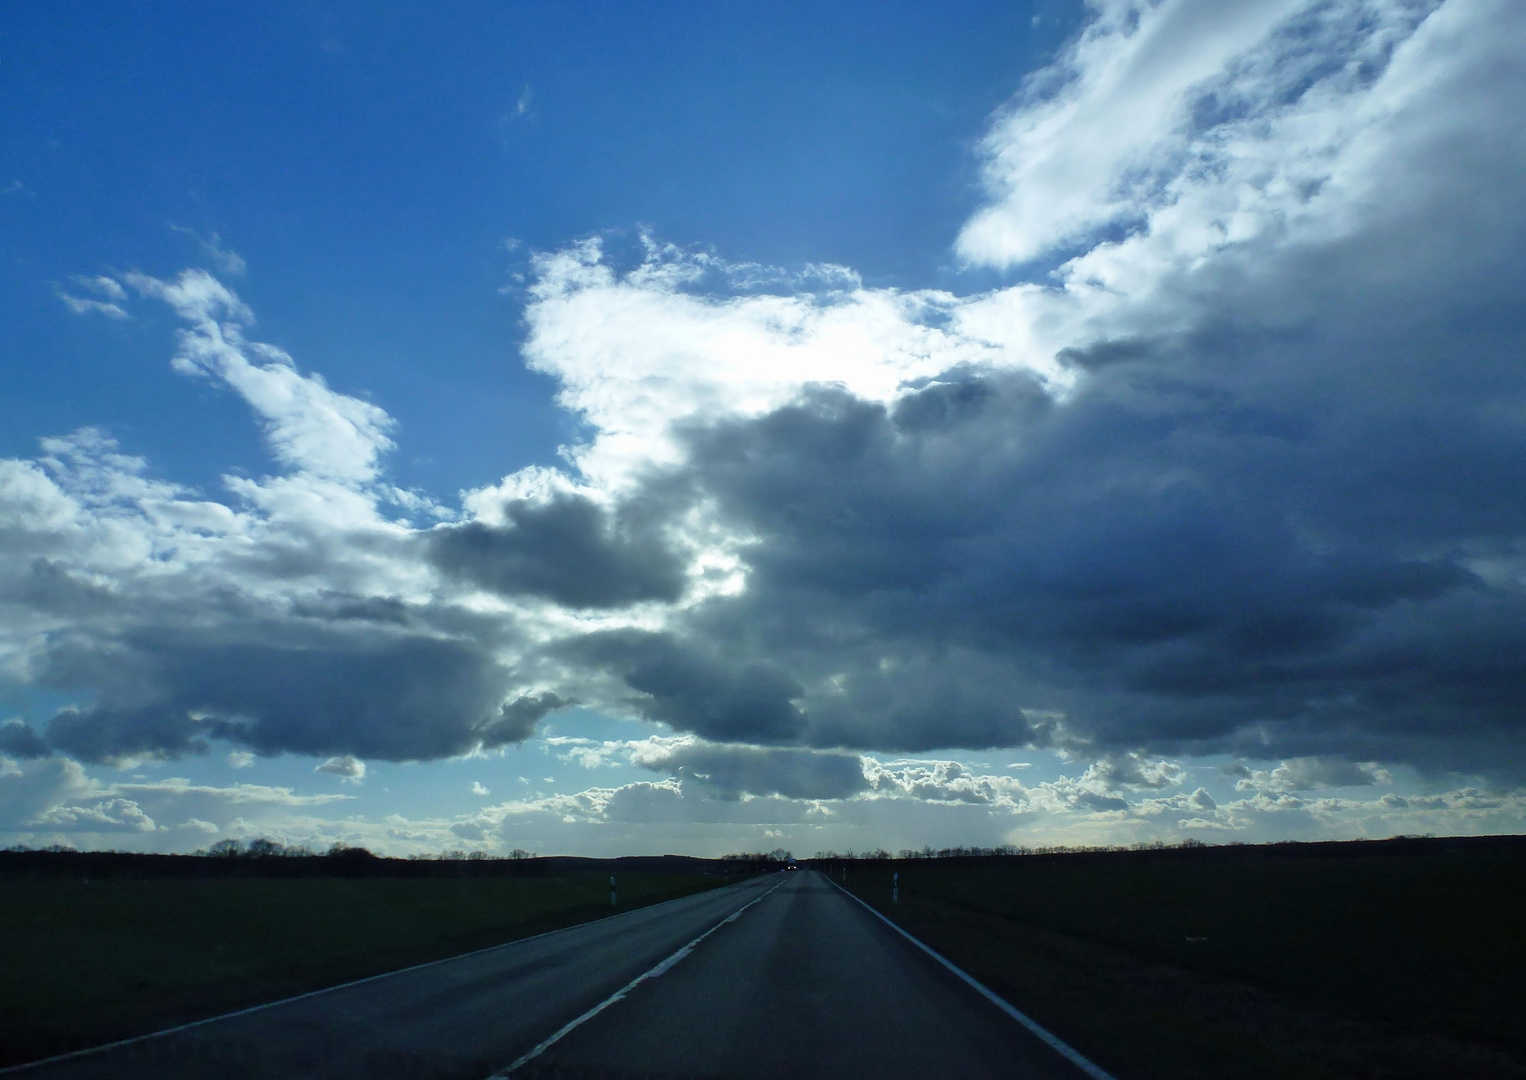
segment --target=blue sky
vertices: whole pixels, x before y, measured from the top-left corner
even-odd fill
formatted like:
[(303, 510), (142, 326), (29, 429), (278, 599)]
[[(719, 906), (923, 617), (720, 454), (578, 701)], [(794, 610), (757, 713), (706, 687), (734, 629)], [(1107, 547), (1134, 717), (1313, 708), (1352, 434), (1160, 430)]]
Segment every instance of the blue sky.
[(1519, 308), (1521, 17), (1508, 3), (1042, 0), (1033, 4), (553, 6), (272, 5), (253, 12), (164, 4), (22, 7), (0, 41), (0, 619), (0, 841), (189, 850), (228, 834), (416, 852), (461, 847), (595, 853), (1340, 836), (1520, 830), (1526, 694), (1526, 520), (1516, 506), (1526, 439)]
[(208, 13), (189, 5), (39, 6), (15, 13), (0, 53), (8, 112), (0, 156), (10, 166), (3, 293), (6, 354), (29, 359), (0, 407), (5, 453), (30, 454), (38, 436), (88, 424), (108, 426), (172, 475), (210, 485), (226, 467), (260, 468), (263, 453), (237, 402), (169, 377), (163, 366), (164, 324), (120, 328), (108, 351), (95, 328), (74, 328), (50, 295), (69, 276), (134, 268), (163, 273), (218, 261), (198, 241), (216, 238), (250, 265), (239, 292), (259, 313), (262, 333), (348, 390), (381, 399), (410, 434), (393, 466), (400, 478), (446, 492), (491, 482), (524, 463), (550, 463), (577, 424), (549, 407), (554, 383), (526, 373), (516, 357), (523, 298), (506, 290), (530, 254), (590, 234), (651, 228), (673, 242), (709, 245), (735, 259), (790, 266), (819, 260), (853, 265), (871, 281), (921, 287), (959, 274), (947, 241), (979, 198), (971, 147), (993, 106), (1076, 25), (1080, 13), (1066, 5), (970, 5), (951, 23), (916, 5), (677, 5), (638, 11), (625, 5), (463, 5), (445, 19), (421, 6), (299, 5)]

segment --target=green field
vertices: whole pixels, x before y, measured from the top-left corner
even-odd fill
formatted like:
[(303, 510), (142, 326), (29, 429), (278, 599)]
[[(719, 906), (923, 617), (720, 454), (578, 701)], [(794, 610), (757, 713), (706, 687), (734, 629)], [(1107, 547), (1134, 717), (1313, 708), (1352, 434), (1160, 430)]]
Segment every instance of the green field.
[[(932, 860), (848, 864), (848, 887), (1125, 1080), (1237, 1077), (1487, 1078), (1526, 1077), (1526, 860), (1519, 851), (1449, 849), (1439, 842), (1419, 854), (1316, 855), (1292, 845), (1286, 855), (1261, 850), (1238, 859), (1231, 848), (1206, 857), (1178, 851), (1025, 857), (980, 862)], [(901, 873), (900, 904), (889, 904), (893, 872)]]
[[(535, 877), (338, 878), (104, 879), (84, 883), (78, 878), (0, 876), (0, 1067), (111, 1040), (502, 942), (610, 914), (608, 874), (577, 873)], [(720, 875), (646, 873), (620, 875), (620, 909), (624, 910), (714, 887), (728, 880)]]

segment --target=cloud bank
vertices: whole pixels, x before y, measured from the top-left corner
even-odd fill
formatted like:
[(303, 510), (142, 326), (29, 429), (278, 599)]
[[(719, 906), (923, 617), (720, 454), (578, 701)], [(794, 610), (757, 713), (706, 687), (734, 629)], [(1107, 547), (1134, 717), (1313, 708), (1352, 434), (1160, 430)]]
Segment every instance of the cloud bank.
[[(1240, 777), (1268, 814), (1314, 788), (1369, 784), (1382, 763), (1519, 783), (1526, 752), (1526, 380), (1522, 269), (1526, 14), (1503, 2), (1104, 2), (1072, 45), (995, 116), (982, 144), (987, 196), (955, 241), (962, 259), (1011, 277), (979, 295), (868, 288), (847, 268), (775, 271), (647, 240), (638, 265), (619, 267), (596, 239), (536, 257), (524, 352), (590, 432), (560, 470), (525, 469), (450, 506), (386, 480), (397, 426), (381, 407), (340, 392), (252, 335), (253, 313), (209, 273), (81, 279), (69, 309), (127, 319), (132, 303), (165, 303), (183, 322), (173, 368), (240, 393), (263, 428), (273, 474), (226, 478), (221, 499), (173, 485), (96, 430), (46, 440), (38, 458), (0, 462), (0, 664), (9, 680), (80, 699), (40, 727), (0, 727), (8, 759), (125, 762), (208, 752), (310, 755), (357, 782), (367, 760), (421, 760), (489, 750), (528, 738), (545, 716), (572, 703), (654, 722), (679, 741), (642, 759), (668, 778), (568, 800), (562, 816), (680, 814), (697, 792), (720, 819), (758, 801), (920, 801), (1139, 810), (1141, 793), (1185, 782), (1167, 759), (1204, 754), (1286, 764)], [(1038, 747), (1097, 763), (1066, 789), (889, 762), (944, 748)], [(1234, 820), (1203, 789), (1156, 800), (1203, 823)]]

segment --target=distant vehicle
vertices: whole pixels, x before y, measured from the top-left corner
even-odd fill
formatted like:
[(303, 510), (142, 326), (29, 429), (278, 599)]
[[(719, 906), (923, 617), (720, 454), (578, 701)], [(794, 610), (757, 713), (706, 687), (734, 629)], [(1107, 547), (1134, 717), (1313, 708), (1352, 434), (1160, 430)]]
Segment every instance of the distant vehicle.
[(795, 860), (790, 858), (785, 869), (788, 871), (793, 871), (799, 869)]

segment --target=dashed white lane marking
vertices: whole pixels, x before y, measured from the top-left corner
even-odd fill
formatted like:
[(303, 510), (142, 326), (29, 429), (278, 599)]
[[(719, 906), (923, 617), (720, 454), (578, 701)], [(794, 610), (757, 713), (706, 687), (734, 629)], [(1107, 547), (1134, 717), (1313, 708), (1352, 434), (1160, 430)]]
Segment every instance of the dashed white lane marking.
[(839, 891), (857, 902), (887, 925), (935, 960), (1058, 1053), (1092, 1080), (1116, 1080), (1112, 1076), (1022, 1012), (1014, 1007), (936, 951), (915, 937), (858, 897), (835, 882), (831, 882)]
[(517, 1059), (504, 1069), (490, 1076), (487, 1080), (504, 1080), (517, 1070), (543, 1053), (575, 1029), (625, 997), (642, 982), (659, 977), (691, 953), (704, 940), (722, 927), (738, 919), (742, 913), (780, 887), (775, 885), (708, 929), (649, 970), (632, 980), (613, 994), (566, 1024), (545, 1040)]

